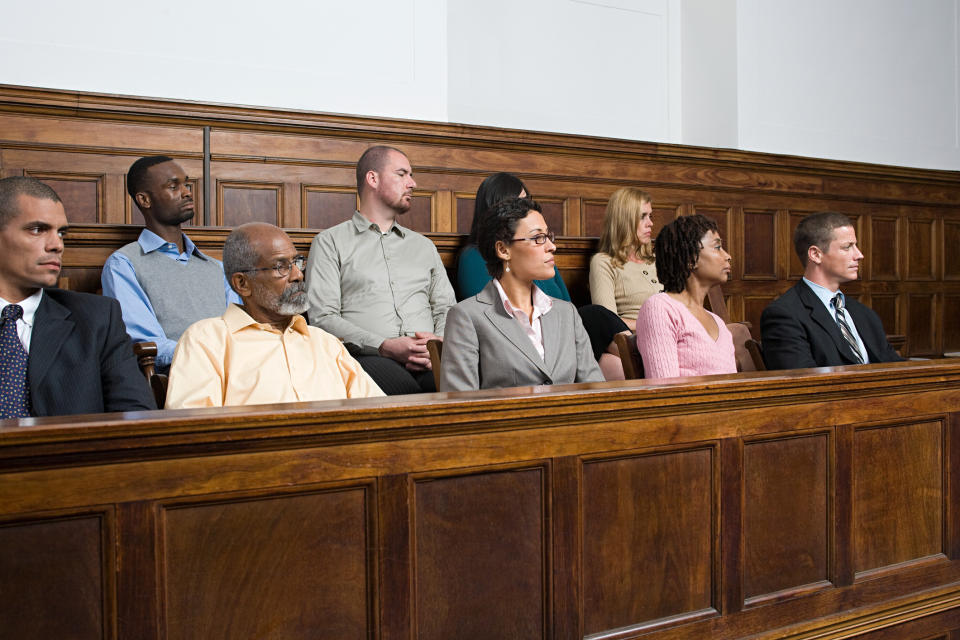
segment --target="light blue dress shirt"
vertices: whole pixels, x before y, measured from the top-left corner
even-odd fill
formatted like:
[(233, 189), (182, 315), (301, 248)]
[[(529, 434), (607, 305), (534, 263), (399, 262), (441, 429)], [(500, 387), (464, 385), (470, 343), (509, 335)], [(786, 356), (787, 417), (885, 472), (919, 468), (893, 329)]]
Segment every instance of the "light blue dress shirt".
[[(811, 281), (804, 277), (803, 280), (823, 303), (831, 317), (836, 321), (836, 310), (832, 302), (833, 298), (838, 294), (843, 298), (845, 307), (846, 302), (843, 293), (839, 291), (833, 292), (826, 288)], [(846, 322), (856, 340), (861, 355), (862, 355), (864, 364), (869, 363), (869, 356), (866, 348), (856, 328), (855, 323), (850, 313), (846, 311), (845, 316)]]
[[(132, 264), (128, 258), (120, 252), (114, 252), (105, 262), (101, 278), (103, 294), (116, 299), (121, 304), (122, 315), (128, 334), (133, 342), (153, 342), (157, 344), (158, 353), (155, 364), (162, 369), (169, 368), (177, 342), (166, 337), (148, 297), (138, 281)], [(184, 233), (184, 252), (180, 253), (174, 243), (166, 242), (162, 237), (144, 228), (137, 241), (145, 253), (157, 251), (175, 261), (186, 262), (191, 255), (201, 256), (223, 266), (220, 262), (202, 253)], [(224, 283), (227, 305), (232, 302), (242, 306), (242, 302), (224, 277)]]

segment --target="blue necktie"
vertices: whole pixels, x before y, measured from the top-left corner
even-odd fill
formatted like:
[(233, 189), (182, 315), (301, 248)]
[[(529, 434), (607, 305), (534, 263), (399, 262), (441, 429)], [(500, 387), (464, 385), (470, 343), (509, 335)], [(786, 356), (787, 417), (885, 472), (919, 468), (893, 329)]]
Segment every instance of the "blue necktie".
[(28, 366), (28, 355), (18, 336), (16, 322), (23, 316), (23, 309), (18, 305), (10, 304), (5, 307), (0, 315), (0, 375), (0, 419), (9, 418), (21, 418), (30, 416), (30, 400), (27, 376)]

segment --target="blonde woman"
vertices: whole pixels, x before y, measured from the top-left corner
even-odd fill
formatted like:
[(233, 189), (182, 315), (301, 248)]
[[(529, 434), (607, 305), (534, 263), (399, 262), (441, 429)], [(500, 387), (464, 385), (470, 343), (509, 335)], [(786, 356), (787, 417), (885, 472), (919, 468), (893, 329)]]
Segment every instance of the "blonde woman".
[(647, 298), (663, 290), (657, 276), (651, 240), (652, 228), (652, 202), (649, 194), (637, 188), (628, 187), (619, 189), (612, 194), (607, 205), (603, 230), (599, 245), (599, 252), (592, 257), (590, 264), (589, 280), (592, 302), (608, 309), (616, 314), (630, 330), (634, 330), (638, 311)]

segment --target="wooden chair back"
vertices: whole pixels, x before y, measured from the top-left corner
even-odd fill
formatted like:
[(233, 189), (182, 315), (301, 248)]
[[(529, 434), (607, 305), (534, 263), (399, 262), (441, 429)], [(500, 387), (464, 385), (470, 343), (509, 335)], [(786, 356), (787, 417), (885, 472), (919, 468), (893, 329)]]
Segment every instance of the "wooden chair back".
[(427, 342), (427, 348), (429, 355), (435, 383), (435, 384), (439, 390), (441, 361), (443, 342), (437, 339), (432, 339)]
[(749, 371), (761, 371), (766, 370), (762, 357), (759, 343), (753, 339), (750, 330), (750, 323), (744, 322), (733, 322), (726, 325), (732, 335), (738, 372)]
[(642, 379), (644, 376), (644, 369), (641, 356), (636, 341), (636, 334), (632, 332), (623, 332), (616, 334), (614, 338), (618, 348), (624, 373), (624, 377), (628, 380), (637, 379)]
[(138, 362), (139, 367), (152, 391), (157, 406), (160, 410), (164, 408), (168, 381), (168, 375), (155, 372), (155, 364), (157, 353), (157, 345), (153, 342), (142, 342), (133, 344), (133, 350)]

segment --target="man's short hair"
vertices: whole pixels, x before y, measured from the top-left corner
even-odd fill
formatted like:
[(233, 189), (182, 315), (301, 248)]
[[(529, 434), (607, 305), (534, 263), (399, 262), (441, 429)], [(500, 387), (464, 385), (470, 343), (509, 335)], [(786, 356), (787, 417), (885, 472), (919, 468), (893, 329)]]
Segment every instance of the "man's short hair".
[(846, 226), (853, 227), (853, 223), (846, 215), (835, 212), (826, 211), (812, 214), (805, 217), (798, 225), (794, 234), (794, 247), (802, 265), (806, 267), (808, 260), (808, 249), (812, 246), (816, 246), (825, 252), (829, 249), (830, 244), (833, 239), (835, 229)]
[(136, 200), (136, 193), (143, 191), (145, 187), (146, 175), (149, 168), (158, 164), (175, 161), (170, 157), (162, 155), (153, 156), (141, 157), (133, 163), (127, 173), (127, 190), (132, 199)]
[(370, 170), (380, 172), (388, 155), (393, 152), (406, 156), (403, 152), (393, 147), (382, 145), (378, 145), (369, 148), (362, 154), (357, 164), (356, 174), (358, 195), (362, 196), (365, 185), (365, 179), (366, 175)]
[(234, 229), (225, 240), (222, 258), (225, 275), (232, 288), (232, 275), (256, 269), (259, 263), (259, 256), (252, 243), (246, 230), (243, 225)]
[(62, 202), (56, 192), (48, 185), (32, 177), (17, 176), (0, 179), (0, 228), (5, 227), (7, 223), (20, 213), (17, 201), (20, 195), (24, 195), (43, 200), (50, 200), (57, 203)]

